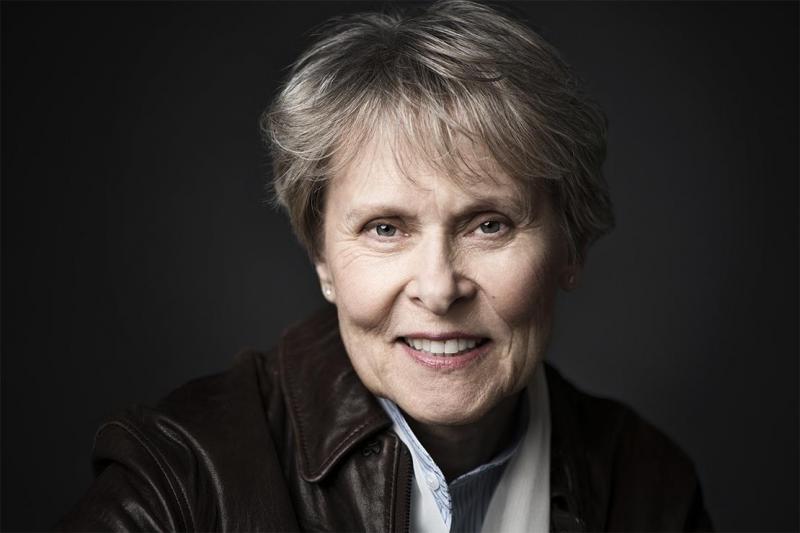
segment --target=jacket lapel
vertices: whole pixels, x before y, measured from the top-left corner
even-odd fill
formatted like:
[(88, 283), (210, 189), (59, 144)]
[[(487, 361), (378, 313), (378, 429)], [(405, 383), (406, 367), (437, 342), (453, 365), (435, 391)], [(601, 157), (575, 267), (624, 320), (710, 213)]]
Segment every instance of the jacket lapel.
[(591, 498), (586, 496), (592, 494), (590, 465), (586, 458), (589, 452), (587, 448), (588, 442), (582, 436), (582, 429), (576, 417), (576, 411), (580, 408), (575, 390), (560, 374), (556, 369), (545, 363), (550, 398), (551, 422), (551, 458), (550, 481), (551, 503), (551, 532), (575, 532), (598, 531), (604, 530), (603, 509), (604, 504), (599, 494)]
[(300, 473), (306, 481), (315, 482), (325, 477), (334, 465), (367, 437), (391, 425), (391, 421), (372, 395), (361, 382), (350, 363), (340, 337), (335, 307), (329, 306), (312, 318), (284, 333), (280, 348), (281, 381), (286, 395), (291, 421), (295, 431)]

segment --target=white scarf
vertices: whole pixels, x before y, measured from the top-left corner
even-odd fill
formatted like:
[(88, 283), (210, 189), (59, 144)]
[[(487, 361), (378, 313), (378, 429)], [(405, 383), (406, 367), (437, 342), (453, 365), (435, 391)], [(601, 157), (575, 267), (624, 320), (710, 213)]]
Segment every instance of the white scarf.
[(482, 533), (506, 533), (549, 532), (550, 492), (550, 440), (551, 432), (549, 398), (544, 366), (540, 364), (528, 389), (530, 421), (527, 431), (518, 453), (510, 460), (492, 496), (482, 528)]
[[(516, 454), (510, 459), (495, 489), (482, 525), (482, 533), (545, 533), (549, 531), (550, 491), (550, 441), (551, 431), (548, 386), (546, 381), (544, 365), (540, 363), (526, 391), (529, 407), (529, 421), (526, 433)], [(450, 533), (443, 521), (430, 491), (424, 485), (424, 472), (414, 460), (415, 482), (412, 487), (411, 516), (411, 533)]]

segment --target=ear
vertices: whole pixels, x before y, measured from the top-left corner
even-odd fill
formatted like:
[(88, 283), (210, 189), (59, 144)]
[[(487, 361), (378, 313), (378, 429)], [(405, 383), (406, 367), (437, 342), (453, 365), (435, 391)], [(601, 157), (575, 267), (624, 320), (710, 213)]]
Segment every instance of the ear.
[(561, 288), (566, 291), (574, 290), (578, 286), (582, 272), (584, 264), (583, 260), (577, 259), (573, 259), (568, 262), (561, 271), (559, 278), (559, 283)]
[(322, 292), (325, 299), (331, 303), (335, 304), (335, 292), (329, 269), (325, 261), (318, 258), (315, 262), (315, 268), (319, 279)]
[(574, 289), (578, 286), (579, 276), (581, 272), (581, 268), (576, 265), (571, 265), (563, 270), (560, 276), (559, 283), (561, 288), (566, 291), (570, 291)]

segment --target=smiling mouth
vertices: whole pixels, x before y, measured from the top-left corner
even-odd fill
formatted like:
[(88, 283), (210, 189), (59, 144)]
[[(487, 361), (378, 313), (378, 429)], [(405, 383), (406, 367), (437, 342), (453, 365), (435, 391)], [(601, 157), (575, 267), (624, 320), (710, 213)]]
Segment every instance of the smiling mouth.
[(455, 338), (439, 340), (434, 340), (422, 338), (402, 337), (399, 339), (412, 349), (435, 356), (442, 356), (444, 357), (460, 355), (468, 352), (489, 342), (489, 338), (483, 338), (479, 339), (473, 338)]

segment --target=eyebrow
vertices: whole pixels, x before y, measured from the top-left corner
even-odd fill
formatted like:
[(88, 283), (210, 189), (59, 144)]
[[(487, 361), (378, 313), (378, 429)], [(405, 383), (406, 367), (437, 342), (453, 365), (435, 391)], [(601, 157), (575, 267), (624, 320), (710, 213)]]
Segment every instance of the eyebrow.
[(478, 199), (465, 205), (461, 211), (465, 213), (472, 213), (486, 211), (500, 211), (509, 213), (514, 218), (522, 220), (530, 217), (533, 205), (535, 205), (536, 201), (526, 202), (522, 195), (515, 195), (508, 197), (490, 197)]
[(350, 225), (361, 223), (364, 218), (377, 214), (383, 217), (393, 217), (410, 218), (413, 214), (405, 208), (396, 205), (379, 203), (377, 204), (370, 204), (357, 207), (352, 209), (346, 213), (344, 218), (346, 223)]
[[(458, 211), (455, 216), (457, 220), (477, 213), (491, 211), (507, 212), (513, 218), (520, 220), (528, 220), (532, 215), (532, 207), (537, 201), (526, 202), (520, 194), (512, 196), (493, 196), (477, 199), (459, 207)], [(348, 225), (354, 225), (362, 222), (364, 218), (374, 215), (390, 218), (394, 217), (405, 218), (411, 218), (415, 216), (406, 206), (393, 204), (378, 203), (356, 206), (345, 214), (344, 219)]]

